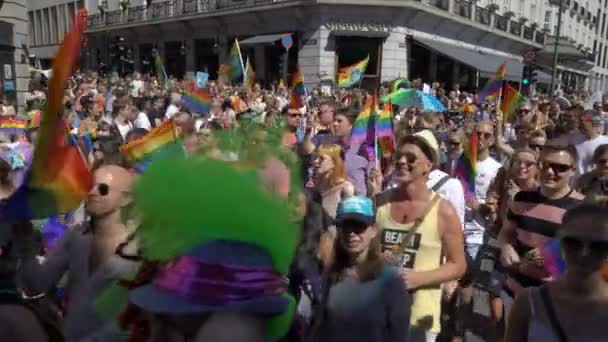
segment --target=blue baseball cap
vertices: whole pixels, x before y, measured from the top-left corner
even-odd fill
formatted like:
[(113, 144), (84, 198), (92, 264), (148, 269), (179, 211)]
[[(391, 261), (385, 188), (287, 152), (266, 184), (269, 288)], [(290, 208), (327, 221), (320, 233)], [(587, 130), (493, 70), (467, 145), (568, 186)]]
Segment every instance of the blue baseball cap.
[(370, 198), (363, 196), (352, 196), (341, 201), (338, 205), (336, 218), (336, 222), (339, 224), (348, 221), (354, 221), (361, 222), (367, 225), (371, 225), (375, 223), (375, 214), (372, 200)]

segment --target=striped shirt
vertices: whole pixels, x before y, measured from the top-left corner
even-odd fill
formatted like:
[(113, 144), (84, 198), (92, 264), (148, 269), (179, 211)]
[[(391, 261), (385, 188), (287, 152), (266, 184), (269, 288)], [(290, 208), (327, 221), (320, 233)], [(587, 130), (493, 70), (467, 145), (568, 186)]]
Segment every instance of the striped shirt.
[(525, 257), (526, 253), (533, 249), (542, 247), (554, 238), (561, 225), (563, 216), (566, 211), (581, 204), (585, 196), (573, 190), (564, 197), (557, 199), (549, 199), (543, 196), (539, 190), (533, 190), (518, 192), (510, 206), (507, 217), (516, 227), (516, 240), (515, 249), (518, 253), (522, 261), (519, 274), (510, 274), (524, 286), (534, 286), (542, 284), (541, 279), (547, 277), (546, 271), (541, 267), (537, 267), (532, 263), (528, 263)]

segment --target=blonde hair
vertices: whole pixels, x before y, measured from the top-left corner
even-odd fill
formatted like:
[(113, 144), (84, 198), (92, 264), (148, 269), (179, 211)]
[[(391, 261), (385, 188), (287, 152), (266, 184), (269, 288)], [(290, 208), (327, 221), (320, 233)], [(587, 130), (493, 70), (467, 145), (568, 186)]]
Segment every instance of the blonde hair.
[(321, 144), (317, 149), (317, 154), (324, 154), (328, 156), (332, 159), (334, 165), (334, 169), (332, 174), (330, 178), (330, 184), (332, 187), (340, 184), (344, 182), (346, 178), (345, 173), (345, 169), (344, 162), (341, 155), (342, 149), (339, 145), (333, 144)]

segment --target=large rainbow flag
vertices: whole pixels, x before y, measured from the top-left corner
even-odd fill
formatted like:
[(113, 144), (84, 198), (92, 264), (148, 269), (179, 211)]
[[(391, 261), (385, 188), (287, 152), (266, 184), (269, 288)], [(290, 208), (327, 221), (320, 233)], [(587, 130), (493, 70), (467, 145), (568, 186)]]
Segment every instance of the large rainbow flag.
[(231, 47), (228, 54), (228, 59), (227, 63), (221, 65), (219, 72), (227, 81), (234, 82), (239, 80), (243, 76), (244, 68), (243, 62), (237, 38), (234, 43)]
[(304, 96), (306, 95), (304, 85), (304, 79), (303, 74), (299, 66), (298, 66), (292, 78), (291, 87), (291, 97), (290, 106), (293, 108), (301, 108), (304, 104)]
[(201, 89), (197, 88), (194, 82), (190, 82), (185, 90), (181, 96), (181, 104), (190, 111), (194, 113), (203, 114), (208, 113), (212, 100), (212, 98), (209, 93), (207, 89), (203, 88)]
[(350, 145), (357, 145), (367, 143), (368, 147), (373, 147), (375, 138), (374, 125), (375, 115), (374, 115), (376, 104), (376, 97), (369, 97), (366, 101), (351, 130)]
[(39, 131), (39, 135), (34, 154), (31, 168), (24, 182), (4, 204), (0, 209), (0, 221), (38, 219), (68, 212), (78, 207), (86, 197), (93, 184), (93, 177), (82, 154), (77, 146), (69, 142), (66, 125), (61, 116), (63, 109), (63, 97), (66, 82), (78, 58), (83, 31), (87, 28), (83, 26), (82, 15), (74, 16), (72, 31), (66, 34), (62, 45), (55, 56), (48, 88), (47, 107), (42, 116)]
[(464, 152), (460, 158), (458, 159), (455, 167), (453, 176), (459, 180), (462, 184), (465, 192), (465, 199), (468, 201), (472, 201), (476, 199), (475, 190), (475, 180), (477, 173), (478, 138), (478, 134), (474, 131), (469, 138), (465, 147)]
[(503, 113), (503, 122), (509, 122), (512, 115), (520, 104), (524, 102), (526, 98), (514, 88), (507, 84), (504, 89), (502, 101), (500, 105), (500, 108)]
[(367, 67), (369, 60), (369, 54), (365, 59), (354, 64), (343, 68), (339, 69), (337, 77), (338, 79), (338, 86), (343, 88), (346, 87), (350, 87), (360, 82), (361, 79)]
[(506, 62), (503, 62), (499, 67), (496, 72), (493, 78), (489, 80), (487, 84), (480, 90), (479, 95), (479, 103), (485, 102), (489, 97), (493, 97), (498, 95), (503, 86), (506, 72)]

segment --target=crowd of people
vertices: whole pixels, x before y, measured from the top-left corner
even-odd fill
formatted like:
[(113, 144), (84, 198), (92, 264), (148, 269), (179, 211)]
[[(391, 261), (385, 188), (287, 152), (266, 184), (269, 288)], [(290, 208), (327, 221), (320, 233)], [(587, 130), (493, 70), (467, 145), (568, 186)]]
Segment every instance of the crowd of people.
[[(72, 77), (65, 91), (63, 117), (74, 136), (92, 136), (92, 147), (79, 146), (93, 174), (93, 186), (81, 207), (49, 219), (0, 223), (0, 340), (5, 341), (361, 341), (369, 342), (468, 341), (607, 341), (604, 323), (608, 318), (608, 135), (608, 102), (591, 103), (584, 96), (536, 96), (521, 103), (514, 113), (503, 114), (492, 101), (480, 104), (478, 94), (415, 80), (409, 85), (434, 95), (448, 108), (446, 112), (429, 112), (421, 108), (393, 105), (394, 151), (372, 158), (367, 145), (350, 143), (354, 123), (371, 92), (361, 89), (312, 88), (294, 107), (290, 88), (278, 83), (263, 88), (257, 84), (250, 88), (211, 81), (206, 86), (211, 99), (207, 113), (192, 113), (180, 98), (194, 80), (158, 80), (150, 75), (103, 76), (82, 72)], [(0, 201), (10, 198), (23, 182), (30, 164), (46, 99), (45, 81), (32, 80), (26, 108), (28, 127), (22, 134), (0, 134)], [(167, 122), (173, 122), (181, 149), (180, 159), (159, 158), (142, 171), (121, 153), (121, 147), (140, 139)], [(473, 179), (463, 180), (456, 171), (466, 159), (470, 141), (476, 141)], [(45, 231), (50, 224), (64, 227), (51, 248)], [(16, 111), (0, 108), (2, 117), (20, 118)], [(248, 182), (251, 170), (256, 181)]]

